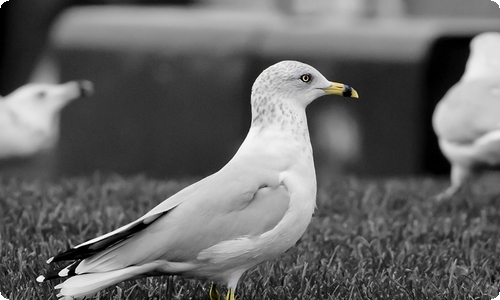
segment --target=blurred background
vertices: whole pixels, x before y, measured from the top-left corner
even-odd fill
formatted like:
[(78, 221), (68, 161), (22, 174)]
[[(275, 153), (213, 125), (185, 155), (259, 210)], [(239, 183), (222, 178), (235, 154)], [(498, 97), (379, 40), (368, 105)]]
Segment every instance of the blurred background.
[(61, 82), (85, 78), (95, 84), (93, 97), (72, 102), (62, 111), (59, 141), (54, 149), (29, 157), (0, 160), (0, 173), (9, 174), (51, 177), (92, 174), (95, 170), (125, 174), (142, 173), (156, 177), (204, 176), (218, 170), (231, 158), (244, 138), (250, 124), (250, 88), (257, 75), (269, 65), (284, 59), (298, 60), (313, 65), (329, 79), (351, 85), (360, 93), (360, 100), (329, 97), (320, 98), (307, 109), (319, 180), (340, 174), (356, 174), (362, 176), (403, 176), (449, 173), (449, 165), (440, 152), (431, 125), (431, 116), (437, 102), (462, 75), (469, 50), (469, 40), (477, 34), (486, 31), (500, 31), (500, 9), (496, 3), (486, 0), (166, 0), (53, 0), (49, 1), (15, 0), (3, 4), (0, 13), (0, 95), (4, 96), (30, 81)]

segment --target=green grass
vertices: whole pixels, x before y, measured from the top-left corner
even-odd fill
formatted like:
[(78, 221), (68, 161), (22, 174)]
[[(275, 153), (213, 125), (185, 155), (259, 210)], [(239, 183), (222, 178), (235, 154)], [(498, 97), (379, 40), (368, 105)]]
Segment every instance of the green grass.
[[(500, 195), (456, 197), (453, 201), (437, 204), (430, 197), (446, 187), (446, 181), (430, 179), (386, 180), (364, 180), (345, 178), (320, 187), (318, 194), (318, 208), (311, 224), (298, 244), (277, 259), (249, 270), (240, 281), (237, 292), (238, 299), (490, 299), (497, 295), (500, 279)], [(34, 279), (48, 267), (44, 261), (57, 252), (109, 231), (138, 217), (167, 197), (187, 185), (190, 181), (160, 181), (142, 177), (96, 176), (68, 179), (48, 184), (31, 180), (0, 179), (0, 293), (8, 299), (56, 299), (53, 287), (58, 281), (39, 284)], [(122, 283), (98, 293), (97, 299), (207, 299), (208, 283), (164, 276)]]

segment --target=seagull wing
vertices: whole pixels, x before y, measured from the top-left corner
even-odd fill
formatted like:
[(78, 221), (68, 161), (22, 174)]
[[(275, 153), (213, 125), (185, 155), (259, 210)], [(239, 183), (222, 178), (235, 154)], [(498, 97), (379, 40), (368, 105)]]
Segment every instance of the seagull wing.
[(232, 172), (231, 168), (225, 168), (220, 171), (188, 187), (163, 202), (139, 219), (110, 233), (77, 246), (54, 257), (53, 261), (73, 259), (82, 260), (68, 267), (69, 272), (63, 272), (64, 275), (73, 275), (92, 272), (106, 272), (134, 265), (144, 264), (157, 260), (177, 262), (193, 262), (200, 252), (221, 242), (242, 237), (257, 236), (271, 229), (280, 222), (288, 209), (290, 197), (288, 190), (285, 185), (278, 183), (279, 172), (265, 174), (258, 172)]

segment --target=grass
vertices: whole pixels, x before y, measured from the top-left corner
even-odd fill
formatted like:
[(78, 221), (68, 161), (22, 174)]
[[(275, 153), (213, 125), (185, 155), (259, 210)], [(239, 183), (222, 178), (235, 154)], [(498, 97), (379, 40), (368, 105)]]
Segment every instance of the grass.
[[(401, 180), (361, 180), (354, 178), (346, 178), (322, 185), (318, 192), (318, 209), (309, 228), (297, 245), (277, 259), (249, 270), (240, 281), (237, 292), (237, 299), (491, 299), (498, 295), (500, 276), (500, 195), (473, 196), (458, 195), (452, 202), (436, 203), (430, 197), (446, 187), (447, 181), (427, 178)], [(9, 300), (22, 299), (55, 299), (54, 286), (58, 281), (40, 284), (34, 279), (48, 267), (44, 261), (57, 252), (109, 231), (138, 217), (167, 197), (190, 183), (190, 181), (159, 181), (140, 176), (128, 177), (95, 175), (90, 177), (66, 179), (49, 184), (31, 180), (0, 179), (0, 293)], [(176, 277), (163, 276), (122, 283), (100, 292), (95, 299), (207, 299), (208, 283)]]

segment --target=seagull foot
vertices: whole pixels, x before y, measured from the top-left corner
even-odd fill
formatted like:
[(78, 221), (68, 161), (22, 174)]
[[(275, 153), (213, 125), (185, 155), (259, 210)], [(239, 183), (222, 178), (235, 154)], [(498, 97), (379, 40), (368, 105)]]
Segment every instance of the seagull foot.
[(209, 294), (210, 300), (220, 300), (220, 294), (217, 288), (217, 285), (213, 283), (212, 284), (210, 288)]
[(234, 290), (230, 288), (229, 290), (228, 288), (228, 291), (226, 295), (226, 298), (224, 299), (229, 300), (236, 300), (235, 298), (235, 294)]
[(439, 203), (440, 202), (445, 202), (450, 200), (458, 194), (468, 195), (472, 195), (472, 192), (470, 187), (469, 184), (463, 184), (459, 185), (452, 185), (442, 192), (437, 195), (434, 196), (435, 201)]
[(438, 194), (433, 197), (436, 202), (444, 202), (450, 200), (454, 195), (458, 193), (458, 190), (451, 187), (446, 190)]

